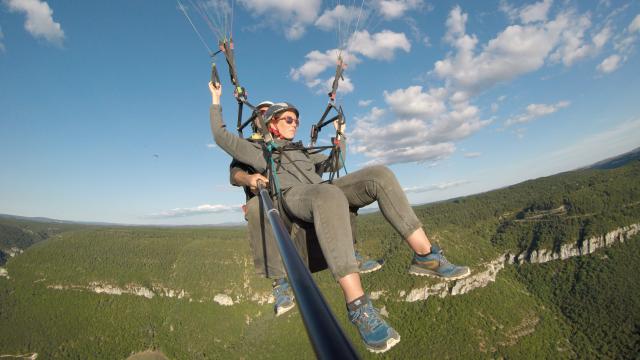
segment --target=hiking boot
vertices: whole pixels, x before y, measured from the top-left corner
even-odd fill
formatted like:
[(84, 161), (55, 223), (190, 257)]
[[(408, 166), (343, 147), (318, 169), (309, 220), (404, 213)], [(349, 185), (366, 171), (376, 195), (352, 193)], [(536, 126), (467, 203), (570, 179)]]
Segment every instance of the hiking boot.
[(281, 315), (290, 310), (295, 306), (294, 300), (294, 296), (290, 287), (290, 286), (285, 278), (275, 280), (273, 284), (273, 295), (275, 299), (274, 310), (276, 316)]
[(377, 353), (382, 353), (388, 350), (400, 341), (400, 335), (381, 318), (378, 312), (373, 306), (368, 297), (364, 296), (356, 300), (351, 303), (347, 304), (348, 313), (350, 321), (356, 325), (367, 349), (372, 352)]
[(421, 276), (434, 276), (449, 280), (454, 280), (463, 278), (469, 275), (470, 271), (469, 267), (455, 265), (449, 262), (445, 257), (442, 250), (438, 246), (434, 245), (431, 248), (431, 253), (425, 256), (414, 255), (409, 271), (409, 274)]
[(383, 265), (378, 261), (370, 259), (366, 259), (357, 251), (355, 251), (355, 257), (358, 265), (359, 271), (360, 274), (373, 272), (380, 269)]

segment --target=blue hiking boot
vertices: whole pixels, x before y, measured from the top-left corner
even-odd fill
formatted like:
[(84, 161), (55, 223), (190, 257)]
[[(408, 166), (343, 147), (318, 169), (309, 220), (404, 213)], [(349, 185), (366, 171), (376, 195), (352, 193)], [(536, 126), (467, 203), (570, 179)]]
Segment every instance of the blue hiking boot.
[(470, 271), (469, 267), (455, 265), (449, 262), (445, 257), (442, 250), (438, 246), (434, 245), (431, 248), (431, 253), (425, 256), (414, 255), (409, 271), (409, 274), (421, 276), (434, 276), (442, 278), (446, 280), (454, 280), (463, 278), (469, 275)]
[(366, 259), (357, 251), (355, 251), (355, 256), (359, 269), (359, 273), (363, 274), (364, 273), (368, 273), (373, 272), (380, 269), (383, 265), (378, 261), (370, 259)]
[(348, 313), (350, 321), (356, 325), (367, 349), (372, 352), (377, 353), (382, 353), (388, 350), (400, 341), (400, 335), (381, 318), (378, 312), (373, 306), (367, 296), (361, 298), (356, 300), (351, 303), (347, 304)]
[(285, 278), (275, 280), (273, 284), (273, 295), (275, 299), (274, 309), (276, 316), (281, 315), (292, 309), (295, 305), (294, 300), (294, 296), (290, 287), (290, 286)]

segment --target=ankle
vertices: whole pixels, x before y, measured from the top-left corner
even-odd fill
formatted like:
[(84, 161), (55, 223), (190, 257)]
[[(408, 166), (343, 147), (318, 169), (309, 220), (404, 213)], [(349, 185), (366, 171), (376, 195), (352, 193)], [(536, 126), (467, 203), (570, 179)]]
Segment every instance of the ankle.
[(430, 248), (426, 253), (414, 252), (414, 256), (420, 258), (424, 258), (430, 255), (431, 253)]
[(369, 300), (366, 294), (363, 294), (363, 295), (355, 299), (350, 302), (347, 302), (347, 309), (351, 312), (355, 311), (361, 307), (367, 304)]

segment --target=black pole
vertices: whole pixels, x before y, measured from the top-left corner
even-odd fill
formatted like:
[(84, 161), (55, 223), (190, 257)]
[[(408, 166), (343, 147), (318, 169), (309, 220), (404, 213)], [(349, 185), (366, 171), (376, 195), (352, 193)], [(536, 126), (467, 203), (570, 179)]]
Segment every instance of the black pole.
[(337, 322), (325, 300), (306, 267), (299, 256), (283, 223), (278, 210), (274, 208), (271, 198), (263, 182), (258, 182), (259, 193), (268, 219), (272, 227), (289, 280), (294, 292), (309, 337), (318, 359), (359, 359), (358, 355), (350, 342)]

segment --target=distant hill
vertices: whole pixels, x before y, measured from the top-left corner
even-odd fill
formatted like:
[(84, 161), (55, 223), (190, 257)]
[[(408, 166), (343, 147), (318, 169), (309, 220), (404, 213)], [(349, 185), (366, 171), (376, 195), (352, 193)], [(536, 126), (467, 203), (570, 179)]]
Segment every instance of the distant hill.
[(586, 168), (601, 169), (612, 169), (623, 166), (630, 162), (640, 160), (640, 146), (638, 148), (623, 154), (600, 161), (589, 166)]
[(7, 214), (0, 214), (0, 220), (5, 219), (9, 219), (27, 222), (43, 223), (54, 224), (82, 225), (99, 226), (109, 226), (128, 225), (126, 224), (121, 224), (105, 222), (89, 221), (76, 221), (55, 219), (46, 217), (32, 217), (22, 216)]
[(4, 265), (8, 258), (17, 251), (22, 251), (33, 245), (63, 232), (73, 230), (90, 227), (88, 226), (70, 222), (44, 218), (34, 218), (6, 215), (2, 214), (0, 217), (0, 266)]

